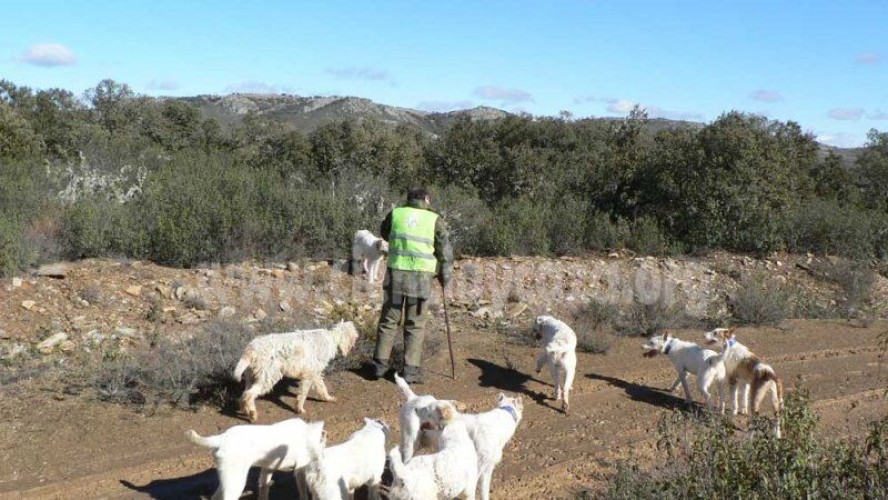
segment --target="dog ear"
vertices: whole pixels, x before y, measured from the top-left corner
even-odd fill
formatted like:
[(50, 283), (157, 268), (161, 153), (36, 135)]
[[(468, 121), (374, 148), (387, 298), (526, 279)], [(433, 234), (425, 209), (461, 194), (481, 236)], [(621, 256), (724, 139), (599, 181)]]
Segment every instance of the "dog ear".
[(502, 402), (505, 398), (506, 396), (503, 392), (499, 392), (496, 397), (496, 401), (498, 404)]
[(467, 410), (467, 405), (464, 403), (460, 401), (456, 400), (451, 400), (450, 402), (457, 411), (463, 412)]
[(725, 333), (727, 338), (733, 337), (735, 335), (735, 331), (736, 331), (738, 327), (735, 326), (735, 327), (728, 328), (726, 332)]
[(446, 421), (452, 420), (454, 417), (454, 410), (452, 406), (448, 405), (444, 405), (438, 408), (438, 412), (441, 420)]
[(662, 335), (663, 340), (667, 340), (669, 335), (669, 334), (668, 330), (664, 330), (663, 334)]

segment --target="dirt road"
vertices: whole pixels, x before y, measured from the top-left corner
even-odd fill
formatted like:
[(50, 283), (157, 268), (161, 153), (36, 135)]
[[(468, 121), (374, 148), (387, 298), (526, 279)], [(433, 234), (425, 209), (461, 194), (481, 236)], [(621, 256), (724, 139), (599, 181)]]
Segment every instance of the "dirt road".
[[(674, 372), (666, 358), (642, 359), (639, 339), (618, 339), (607, 355), (580, 354), (571, 413), (566, 416), (553, 407), (548, 377), (532, 374), (535, 348), (504, 343), (504, 338), (463, 328), (457, 336), (458, 381), (449, 380), (446, 352), (433, 359), (428, 383), (417, 390), (463, 401), (475, 412), (491, 408), (498, 390), (525, 395), (525, 416), (494, 477), (493, 498), (525, 498), (568, 497), (585, 488), (602, 489), (619, 459), (635, 457), (647, 462), (653, 459), (657, 420), (662, 413), (683, 408), (682, 398), (664, 391), (674, 379)], [(242, 422), (228, 409), (205, 408), (196, 412), (164, 410), (149, 416), (128, 408), (97, 402), (84, 395), (64, 395), (33, 381), (0, 388), (0, 498), (194, 498), (211, 493), (216, 482), (209, 453), (187, 442), (182, 433), (192, 428), (205, 435)], [(742, 341), (775, 366), (789, 390), (798, 383), (810, 390), (822, 426), (835, 435), (860, 434), (868, 422), (888, 412), (888, 400), (884, 396), (888, 367), (880, 368), (877, 335), (887, 328), (884, 323), (861, 329), (840, 321), (794, 321), (783, 324), (784, 330), (743, 328), (738, 333)], [(399, 395), (392, 382), (370, 382), (349, 371), (331, 377), (332, 392), (340, 398), (337, 403), (308, 402), (309, 418), (325, 420), (333, 443), (359, 427), (361, 416), (383, 417), (396, 428)], [(293, 416), (294, 388), (283, 388), (276, 397), (259, 401), (261, 422), (270, 423)], [(293, 498), (292, 484), (286, 475), (277, 475), (272, 498)], [(677, 336), (695, 340), (700, 331), (679, 331)]]

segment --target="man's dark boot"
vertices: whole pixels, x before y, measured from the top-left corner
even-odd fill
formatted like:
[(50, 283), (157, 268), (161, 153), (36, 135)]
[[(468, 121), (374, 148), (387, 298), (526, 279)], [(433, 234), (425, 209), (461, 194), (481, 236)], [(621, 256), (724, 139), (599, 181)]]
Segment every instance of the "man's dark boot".
[(421, 369), (420, 367), (405, 365), (403, 371), (403, 377), (405, 381), (411, 384), (423, 384), (424, 382)]
[(389, 370), (389, 366), (387, 361), (380, 360), (373, 358), (371, 364), (371, 376), (377, 380), (384, 377)]

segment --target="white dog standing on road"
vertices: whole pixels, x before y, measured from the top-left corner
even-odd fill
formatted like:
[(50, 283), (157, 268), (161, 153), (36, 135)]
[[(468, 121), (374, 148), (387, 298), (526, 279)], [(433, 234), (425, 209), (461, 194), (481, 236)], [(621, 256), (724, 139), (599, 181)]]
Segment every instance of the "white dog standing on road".
[[(642, 346), (646, 351), (644, 355), (649, 358), (659, 354), (665, 354), (673, 364), (678, 374), (678, 379), (684, 390), (688, 406), (692, 406), (693, 402), (687, 380), (687, 372), (693, 373), (696, 377), (697, 386), (706, 403), (709, 410), (713, 409), (711, 398), (709, 391), (712, 384), (717, 383), (719, 398), (719, 411), (724, 414), (726, 374), (725, 366), (720, 355), (714, 351), (702, 348), (696, 344), (678, 339), (666, 332), (661, 335), (652, 336), (647, 343)], [(671, 387), (673, 391), (678, 382)]]
[(234, 376), (236, 380), (241, 380), (245, 375), (245, 390), (241, 399), (241, 409), (252, 422), (258, 418), (255, 401), (258, 397), (271, 391), (275, 384), (285, 377), (301, 379), (297, 398), (296, 413), (305, 413), (304, 405), (310, 390), (314, 385), (323, 401), (336, 401), (329, 393), (323, 379), (323, 371), (338, 352), (345, 356), (351, 351), (358, 337), (358, 332), (352, 322), (341, 322), (328, 329), (306, 330), (257, 336), (248, 344), (236, 366)]
[(213, 449), (220, 484), (213, 496), (213, 500), (237, 500), (243, 492), (251, 466), (260, 467), (259, 484), (259, 500), (268, 500), (271, 475), (273, 471), (288, 470), (295, 470), (297, 474), (297, 483), (300, 498), (306, 498), (307, 491), (304, 482), (299, 481), (299, 470), (310, 462), (309, 446), (322, 446), (324, 422), (307, 423), (297, 417), (271, 425), (240, 425), (232, 427), (218, 435), (202, 437), (192, 430), (185, 434), (196, 444)]
[(533, 327), (535, 338), (542, 341), (543, 352), (536, 359), (536, 372), (539, 373), (544, 365), (548, 365), (555, 388), (555, 401), (562, 400), (562, 408), (565, 413), (569, 410), (569, 395), (575, 375), (577, 359), (575, 351), (577, 344), (577, 338), (575, 333), (567, 324), (550, 316), (540, 316), (535, 319)]
[(437, 412), (437, 428), (440, 432), (438, 453), (417, 456), (404, 463), (398, 447), (394, 447), (388, 454), (394, 479), (389, 498), (420, 500), (463, 498), (474, 500), (478, 479), (478, 460), (474, 445), (469, 435), (466, 424), (457, 417), (456, 409), (448, 402), (440, 401), (431, 411)]
[(386, 452), (385, 447), (389, 428), (384, 422), (365, 418), (365, 426), (353, 433), (348, 440), (340, 444), (326, 448), (314, 443), (310, 447), (311, 462), (304, 469), (305, 478), (310, 490), (315, 497), (321, 500), (349, 499), (354, 490), (362, 486), (369, 486), (369, 499), (378, 499), (380, 486), (386, 462)]
[(375, 281), (377, 276), (382, 259), (387, 255), (389, 247), (388, 242), (381, 238), (377, 237), (367, 230), (359, 230), (354, 234), (352, 249), (352, 256), (353, 262), (358, 261), (362, 262), (362, 269), (367, 275), (367, 279), (371, 282)]

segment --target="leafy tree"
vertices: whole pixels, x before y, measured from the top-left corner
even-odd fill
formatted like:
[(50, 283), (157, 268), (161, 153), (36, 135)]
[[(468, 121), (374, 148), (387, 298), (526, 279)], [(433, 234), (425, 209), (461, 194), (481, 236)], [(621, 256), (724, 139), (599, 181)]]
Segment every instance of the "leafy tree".
[(105, 130), (112, 134), (121, 132), (131, 121), (132, 115), (131, 110), (127, 103), (136, 97), (135, 94), (129, 86), (110, 79), (105, 79), (100, 82), (92, 89), (86, 91), (84, 97), (91, 105), (97, 121)]
[(845, 165), (841, 157), (833, 151), (829, 151), (826, 156), (812, 169), (811, 176), (814, 187), (814, 194), (817, 198), (836, 201), (844, 204), (855, 203), (859, 197), (858, 181), (854, 171), (849, 170)]
[(723, 115), (696, 134), (671, 134), (662, 136), (658, 142), (659, 150), (653, 161), (658, 190), (650, 201), (673, 233), (691, 245), (713, 248), (728, 248), (745, 251), (767, 251), (781, 248), (783, 241), (779, 215), (796, 204), (808, 191), (810, 184), (807, 174), (816, 158), (816, 144), (810, 134), (803, 134), (794, 123), (769, 122), (763, 117), (734, 112)]
[(888, 211), (888, 132), (882, 132), (872, 129), (868, 134), (868, 140), (865, 151), (858, 159), (857, 164), (863, 184), (866, 204), (879, 210)]
[(20, 116), (12, 107), (0, 100), (0, 160), (14, 160), (34, 157), (43, 151), (43, 144), (39, 137), (34, 131), (28, 121)]

